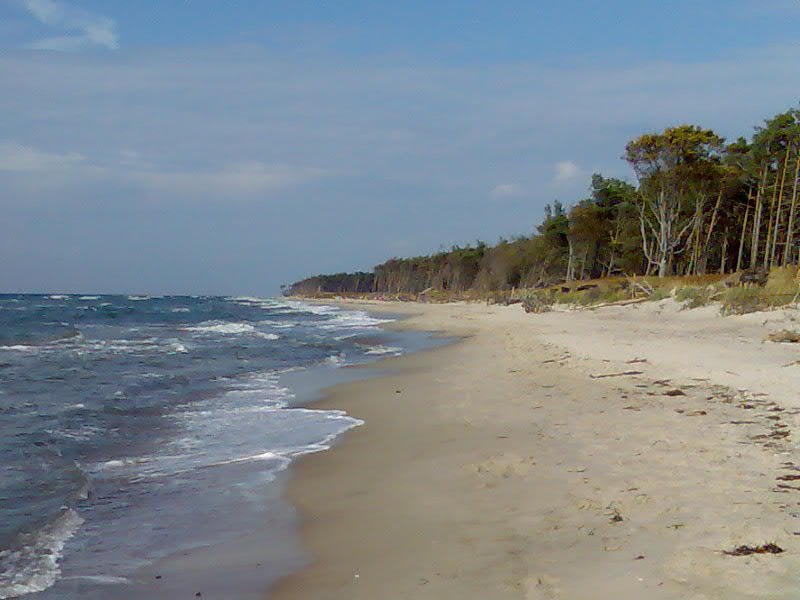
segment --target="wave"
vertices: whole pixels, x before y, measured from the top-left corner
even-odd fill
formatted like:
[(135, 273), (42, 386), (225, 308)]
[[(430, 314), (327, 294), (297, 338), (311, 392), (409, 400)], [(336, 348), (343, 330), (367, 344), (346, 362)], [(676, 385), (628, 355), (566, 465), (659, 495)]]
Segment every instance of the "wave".
[(266, 319), (258, 322), (259, 325), (266, 325), (272, 328), (277, 329), (287, 329), (297, 327), (301, 323), (294, 321), (286, 321)]
[(0, 344), (0, 350), (16, 351), (21, 352), (30, 352), (38, 350), (39, 346), (19, 344), (13, 345), (4, 345)]
[(323, 362), (330, 365), (338, 366), (344, 364), (346, 357), (344, 353), (339, 354), (331, 355), (327, 357)]
[(339, 313), (340, 309), (334, 306), (317, 304), (312, 304), (301, 301), (288, 300), (283, 303), (283, 305), (295, 311), (309, 313), (317, 315), (329, 315)]
[(97, 300), (101, 298), (98, 296), (90, 296), (86, 295), (88, 296), (81, 296), (77, 299), (82, 300)]
[(348, 311), (335, 316), (327, 322), (320, 324), (320, 327), (324, 329), (350, 329), (373, 328), (385, 323), (393, 321), (392, 319), (384, 319), (373, 317), (362, 311)]
[(244, 334), (256, 336), (268, 340), (275, 340), (280, 338), (277, 334), (258, 331), (254, 326), (248, 323), (242, 322), (210, 321), (206, 321), (198, 325), (184, 328), (183, 330), (201, 334), (210, 334), (239, 335)]
[(241, 334), (248, 333), (253, 333), (256, 331), (254, 326), (248, 323), (240, 322), (208, 321), (195, 326), (187, 327), (184, 330), (199, 333)]
[(52, 586), (60, 574), (59, 562), (66, 541), (73, 536), (84, 521), (74, 510), (68, 509), (55, 520), (38, 531), (20, 535), (17, 544), (13, 548), (0, 551), (0, 600), (16, 597), (25, 594), (42, 591)]
[(189, 352), (189, 348), (183, 343), (176, 339), (168, 339), (160, 340), (156, 338), (138, 339), (97, 340), (84, 343), (79, 346), (73, 348), (79, 356), (88, 352), (96, 352), (116, 354), (128, 354), (143, 353), (156, 351), (171, 354), (184, 354)]
[(63, 577), (62, 580), (65, 581), (72, 580), (85, 581), (96, 584), (103, 585), (113, 585), (126, 584), (131, 581), (125, 577), (105, 575), (74, 575), (76, 576)]
[(372, 346), (364, 353), (367, 355), (383, 355), (390, 354), (397, 355), (402, 354), (402, 348), (396, 347), (387, 346), (379, 345)]

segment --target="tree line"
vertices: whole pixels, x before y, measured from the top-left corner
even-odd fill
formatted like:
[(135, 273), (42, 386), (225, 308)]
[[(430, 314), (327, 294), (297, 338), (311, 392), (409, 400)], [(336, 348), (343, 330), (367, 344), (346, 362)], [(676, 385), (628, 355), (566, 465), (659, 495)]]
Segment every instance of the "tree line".
[(417, 294), (427, 290), (462, 292), (470, 290), (489, 291), (523, 287), (544, 287), (560, 282), (620, 275), (697, 275), (745, 270), (766, 270), (799, 262), (800, 215), (798, 209), (798, 187), (800, 183), (800, 109), (791, 109), (766, 120), (749, 136), (729, 142), (712, 130), (695, 125), (680, 125), (640, 136), (627, 144), (623, 156), (635, 174), (635, 184), (594, 173), (587, 197), (567, 209), (558, 200), (546, 206), (543, 220), (532, 235), (521, 236), (492, 245), (481, 242), (424, 256), (391, 259), (375, 267), (373, 272), (314, 276), (287, 287), (290, 294), (366, 292)]

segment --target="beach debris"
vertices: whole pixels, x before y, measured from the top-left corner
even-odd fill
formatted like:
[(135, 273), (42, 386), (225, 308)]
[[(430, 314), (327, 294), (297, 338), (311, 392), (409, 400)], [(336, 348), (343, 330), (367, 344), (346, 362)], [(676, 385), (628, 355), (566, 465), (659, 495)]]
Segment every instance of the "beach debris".
[(741, 545), (729, 551), (723, 551), (723, 554), (730, 556), (747, 556), (755, 554), (779, 554), (784, 552), (785, 550), (772, 541), (758, 546)]
[(800, 332), (785, 329), (780, 331), (771, 333), (767, 335), (766, 340), (769, 341), (779, 343), (800, 343)]
[(634, 557), (634, 560), (644, 560), (645, 558), (645, 556), (643, 555), (636, 555), (638, 556)]
[(611, 523), (618, 523), (623, 521), (624, 520), (617, 508), (614, 508), (610, 520)]
[(664, 394), (662, 395), (675, 397), (676, 396), (686, 396), (686, 394), (683, 390), (676, 388), (674, 389), (668, 390), (663, 393)]
[(606, 378), (625, 376), (639, 375), (643, 374), (643, 371), (632, 370), (626, 371), (612, 373), (594, 374), (589, 374), (592, 379)]
[(685, 416), (703, 416), (707, 415), (707, 412), (703, 410), (697, 410), (685, 413), (684, 412)]
[(549, 364), (558, 362), (562, 362), (568, 360), (572, 356), (568, 353), (567, 353), (559, 358), (555, 358), (542, 361), (541, 365), (542, 364)]
[(401, 390), (395, 390), (395, 394), (400, 394), (402, 393)]
[(626, 361), (626, 364), (648, 363), (648, 360), (645, 358), (636, 358)]

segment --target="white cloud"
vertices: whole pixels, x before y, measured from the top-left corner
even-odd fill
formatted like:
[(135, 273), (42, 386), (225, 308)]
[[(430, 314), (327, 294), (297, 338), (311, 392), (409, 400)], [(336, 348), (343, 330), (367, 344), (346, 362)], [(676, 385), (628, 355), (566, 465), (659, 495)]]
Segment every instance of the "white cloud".
[(76, 51), (86, 47), (97, 46), (115, 50), (119, 47), (115, 20), (84, 10), (56, 0), (21, 0), (23, 6), (38, 20), (45, 25), (67, 32), (66, 34), (42, 39), (27, 45), (31, 49), (61, 51)]
[(210, 195), (245, 196), (267, 193), (275, 190), (305, 183), (330, 173), (321, 169), (288, 165), (270, 165), (255, 161), (249, 161), (228, 165), (220, 169), (204, 171), (164, 171), (160, 172), (144, 171), (132, 173), (131, 177), (134, 181), (164, 193), (188, 195)]
[(268, 164), (257, 161), (247, 161), (206, 169), (187, 170), (159, 168), (151, 161), (144, 160), (138, 152), (126, 149), (101, 160), (93, 160), (79, 153), (58, 153), (45, 151), (13, 141), (0, 142), (0, 171), (28, 178), (35, 186), (44, 183), (48, 186), (95, 183), (99, 181), (114, 182), (119, 185), (131, 185), (160, 194), (197, 198), (222, 197), (229, 199), (269, 193), (276, 190), (296, 186), (333, 173), (332, 171), (312, 167), (283, 164)]
[(85, 161), (85, 157), (76, 153), (63, 154), (44, 152), (33, 147), (24, 145), (13, 141), (0, 142), (0, 171), (15, 172), (51, 172), (57, 170), (63, 170), (80, 164)]
[(495, 186), (490, 193), (491, 197), (495, 199), (499, 199), (517, 196), (521, 195), (524, 191), (520, 185), (513, 183), (503, 183)]
[(556, 163), (555, 168), (556, 173), (555, 178), (556, 183), (566, 183), (582, 175), (582, 169), (574, 162), (570, 161), (563, 161)]

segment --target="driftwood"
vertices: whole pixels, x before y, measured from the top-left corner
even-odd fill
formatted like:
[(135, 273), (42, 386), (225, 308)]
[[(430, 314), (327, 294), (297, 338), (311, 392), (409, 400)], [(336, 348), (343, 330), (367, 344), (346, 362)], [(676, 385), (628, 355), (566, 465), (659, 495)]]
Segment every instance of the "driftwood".
[(766, 339), (769, 341), (780, 343), (800, 343), (800, 332), (793, 331), (784, 329), (784, 330), (777, 332), (772, 333), (768, 335)]
[(618, 301), (612, 302), (602, 303), (590, 306), (588, 310), (593, 310), (599, 308), (615, 306), (623, 306), (641, 303), (650, 300), (649, 296), (644, 298), (638, 298)]
[(643, 374), (643, 371), (630, 370), (632, 371), (626, 371), (613, 373), (597, 374), (590, 374), (591, 379), (607, 378), (614, 377), (627, 376), (638, 375)]

